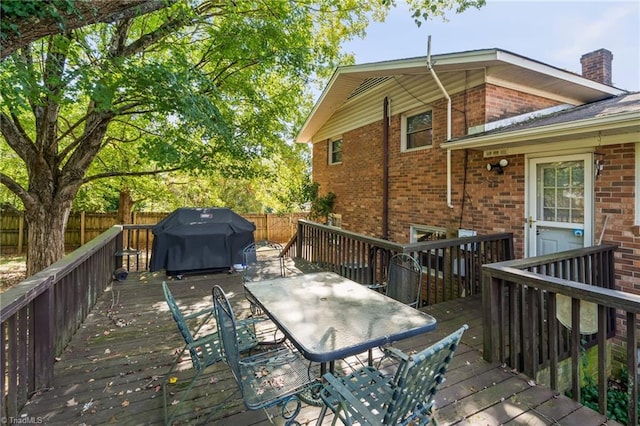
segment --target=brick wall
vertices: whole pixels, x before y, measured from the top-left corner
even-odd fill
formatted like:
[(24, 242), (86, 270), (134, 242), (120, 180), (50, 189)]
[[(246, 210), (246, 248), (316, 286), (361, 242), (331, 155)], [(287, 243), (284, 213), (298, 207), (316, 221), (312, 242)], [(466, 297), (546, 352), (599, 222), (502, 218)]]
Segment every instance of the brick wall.
[(320, 184), (320, 193), (325, 194), (330, 191), (336, 193), (335, 212), (342, 214), (342, 228), (372, 236), (379, 237), (382, 232), (382, 155), (383, 151), (382, 140), (382, 122), (376, 122), (353, 131), (342, 134), (343, 146), (343, 160), (342, 164), (328, 165), (328, 140), (314, 144), (313, 151), (313, 180)]
[[(446, 150), (440, 149), (440, 144), (446, 140), (446, 101), (442, 99), (432, 104), (434, 148), (408, 152), (400, 152), (400, 114), (392, 116), (390, 126), (389, 155), (389, 239), (402, 243), (409, 242), (409, 224), (478, 230), (480, 234), (496, 232), (510, 232), (514, 233), (516, 257), (524, 256), (525, 213), (524, 209), (525, 163), (524, 155), (506, 156), (510, 164), (501, 175), (486, 170), (486, 164), (503, 158), (483, 158), (483, 153), (478, 151), (452, 151), (452, 208), (448, 207), (446, 201)], [(336, 193), (336, 212), (342, 214), (342, 227), (348, 230), (378, 237), (382, 231), (382, 121), (343, 134), (343, 164), (327, 166), (327, 141), (314, 144), (313, 178), (321, 184), (321, 192), (332, 191)], [(559, 102), (490, 85), (476, 87), (452, 97), (452, 134), (454, 138), (464, 134), (468, 128), (485, 122), (485, 115), (495, 119), (553, 106)], [(632, 153), (606, 150), (607, 167), (597, 181), (596, 208), (596, 223), (602, 222), (604, 213), (610, 212), (610, 230), (605, 236), (616, 237), (614, 229), (625, 228), (624, 234), (629, 238), (633, 221), (633, 191), (634, 159)], [(624, 201), (628, 206), (628, 215), (613, 220), (613, 213), (622, 207), (612, 201), (610, 207), (602, 208), (605, 193), (628, 194)], [(607, 176), (614, 180), (608, 189), (600, 186)], [(639, 276), (637, 268), (633, 273), (625, 272), (630, 278)], [(626, 261), (634, 252), (630, 250), (624, 254)], [(629, 175), (621, 179), (621, 169)], [(625, 158), (624, 162), (616, 162), (618, 157)]]
[(634, 204), (635, 184), (635, 155), (634, 144), (608, 146), (599, 148), (595, 159), (604, 162), (604, 168), (600, 175), (596, 177), (595, 186), (595, 202), (596, 238), (600, 235), (606, 217), (608, 217), (603, 237), (603, 242), (611, 242), (619, 244), (619, 248), (616, 254), (616, 280), (622, 290), (640, 294), (640, 238), (635, 227), (635, 208)]
[(486, 123), (511, 117), (554, 106), (561, 104), (560, 102), (510, 89), (489, 84), (486, 84)]
[[(596, 239), (600, 236), (606, 219), (606, 226), (603, 236), (603, 242), (610, 242), (620, 245), (616, 252), (615, 273), (617, 289), (640, 295), (640, 238), (640, 234), (634, 220), (635, 210), (634, 200), (635, 186), (635, 144), (606, 146), (598, 148), (596, 159), (603, 162), (604, 168), (595, 181), (595, 234)], [(626, 346), (623, 340), (612, 340), (613, 359), (626, 360)], [(626, 330), (626, 318), (617, 315), (618, 330)]]

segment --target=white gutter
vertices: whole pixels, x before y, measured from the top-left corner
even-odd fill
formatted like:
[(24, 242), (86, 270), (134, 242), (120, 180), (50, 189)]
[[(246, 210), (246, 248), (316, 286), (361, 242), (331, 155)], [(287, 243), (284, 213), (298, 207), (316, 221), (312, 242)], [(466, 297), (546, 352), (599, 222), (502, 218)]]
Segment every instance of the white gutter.
[[(427, 59), (427, 65), (430, 72), (441, 91), (447, 100), (447, 142), (451, 141), (451, 115), (452, 103), (451, 98), (441, 82), (432, 66), (431, 59), (431, 35), (428, 36)], [(451, 173), (451, 149), (447, 149), (447, 205), (449, 208), (453, 208), (451, 197), (452, 186)]]

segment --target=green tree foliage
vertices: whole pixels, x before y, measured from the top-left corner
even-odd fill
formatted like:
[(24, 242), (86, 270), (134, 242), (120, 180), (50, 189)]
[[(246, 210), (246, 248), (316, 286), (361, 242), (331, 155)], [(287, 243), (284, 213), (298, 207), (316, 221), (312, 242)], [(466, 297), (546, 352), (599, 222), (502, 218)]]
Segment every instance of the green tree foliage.
[[(340, 43), (349, 38), (363, 35), (371, 13), (382, 14), (390, 6), (379, 1), (325, 0), (310, 2), (275, 0), (253, 2), (185, 0), (162, 3), (163, 7), (151, 13), (115, 15), (113, 22), (92, 24), (71, 30), (64, 26), (56, 33), (21, 47), (0, 63), (0, 133), (0, 152), (10, 159), (0, 165), (0, 182), (23, 203), (28, 230), (27, 274), (32, 274), (63, 257), (63, 233), (73, 202), (82, 187), (105, 179), (127, 191), (136, 186), (130, 179), (184, 170), (197, 177), (249, 180), (284, 172), (275, 164), (295, 154), (295, 149), (287, 144), (310, 108), (311, 97), (306, 91), (311, 78), (325, 78), (340, 61)], [(61, 1), (62, 6), (80, 3)]]
[[(467, 1), (451, 0), (401, 0), (400, 3), (405, 3), (409, 7), (415, 22), (419, 27), (425, 21), (433, 17), (439, 17), (446, 19), (445, 13), (452, 10), (456, 13), (461, 13), (471, 7), (480, 8), (486, 4), (486, 0), (471, 0)], [(380, 0), (385, 6), (395, 7), (398, 2), (394, 0)]]

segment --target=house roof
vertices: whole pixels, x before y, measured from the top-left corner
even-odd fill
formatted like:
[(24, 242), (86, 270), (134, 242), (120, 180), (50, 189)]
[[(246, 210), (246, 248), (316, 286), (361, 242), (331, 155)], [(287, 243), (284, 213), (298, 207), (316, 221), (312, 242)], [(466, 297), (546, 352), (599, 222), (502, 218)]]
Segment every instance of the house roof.
[[(536, 90), (555, 94), (579, 104), (590, 102), (614, 95), (624, 94), (623, 90), (587, 79), (577, 74), (497, 48), (435, 55), (431, 56), (432, 67), (437, 73), (460, 72), (476, 69), (484, 69), (486, 82), (513, 87), (528, 87)], [(296, 138), (297, 142), (311, 142), (314, 135), (340, 107), (350, 100), (397, 75), (428, 75), (427, 56), (340, 67), (337, 68), (312, 110)]]
[(459, 138), (442, 145), (443, 148), (458, 149), (485, 149), (491, 147), (502, 147), (528, 145), (536, 143), (555, 142), (595, 136), (599, 139), (626, 134), (635, 134), (635, 142), (640, 142), (640, 93), (636, 92), (621, 95), (556, 112), (543, 117), (539, 117), (480, 133)]

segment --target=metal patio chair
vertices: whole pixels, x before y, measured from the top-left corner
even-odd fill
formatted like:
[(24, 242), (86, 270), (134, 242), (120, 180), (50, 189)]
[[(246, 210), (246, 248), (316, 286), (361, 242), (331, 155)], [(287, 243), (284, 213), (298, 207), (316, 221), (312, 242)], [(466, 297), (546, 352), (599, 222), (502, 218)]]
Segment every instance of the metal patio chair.
[(320, 391), (320, 397), (324, 404), (316, 425), (321, 425), (328, 407), (335, 415), (332, 425), (339, 419), (346, 425), (357, 423), (364, 425), (424, 425), (438, 422), (433, 418), (432, 409), (435, 395), (464, 333), (468, 326), (464, 324), (460, 329), (431, 346), (416, 354), (410, 355), (395, 348), (388, 348), (389, 355), (401, 361), (395, 376), (389, 376), (372, 367), (364, 367), (346, 376), (336, 376), (331, 373), (324, 374), (325, 383)]
[(420, 304), (422, 277), (422, 270), (419, 262), (413, 257), (405, 253), (399, 253), (391, 257), (389, 267), (386, 288), (386, 295), (390, 297), (415, 308), (419, 308)]
[[(177, 355), (163, 382), (163, 407), (166, 424), (171, 424), (177, 411), (177, 406), (170, 417), (168, 412), (167, 395), (167, 386), (172, 374), (180, 362), (185, 352), (188, 351), (195, 373), (182, 393), (182, 396), (176, 405), (182, 403), (204, 369), (222, 360), (221, 342), (214, 319), (214, 313), (212, 308), (185, 315), (180, 310), (166, 282), (162, 284), (165, 299), (185, 343), (184, 347)], [(253, 328), (255, 319), (244, 320), (239, 326), (237, 336), (238, 340), (237, 346), (240, 351), (246, 351), (256, 347), (259, 343)], [(199, 322), (193, 331), (189, 326), (188, 322), (193, 320)], [(200, 332), (206, 330), (206, 335)]]
[[(246, 246), (243, 250), (243, 281), (245, 282), (262, 280), (283, 277), (285, 276), (284, 258), (281, 255), (283, 248), (281, 244), (270, 241), (265, 240), (261, 241), (257, 241)], [(257, 315), (263, 314), (253, 298), (246, 292), (245, 296), (250, 303), (251, 312)]]
[[(262, 240), (250, 244), (243, 248), (243, 279), (245, 282), (272, 278), (283, 277), (285, 276), (284, 258), (282, 257), (283, 245), (272, 241)], [(257, 265), (261, 265), (262, 269), (258, 270)]]
[(301, 400), (297, 395), (308, 390), (312, 385), (317, 383), (311, 369), (311, 364), (303, 358), (286, 344), (280, 345), (271, 350), (241, 358), (239, 349), (237, 336), (238, 330), (236, 318), (225, 294), (221, 287), (215, 285), (212, 291), (217, 322), (220, 336), (223, 342), (225, 359), (231, 370), (241, 392), (245, 406), (250, 410), (258, 410), (280, 405), (282, 414), (286, 420), (286, 424), (296, 424), (295, 419), (301, 408)]

